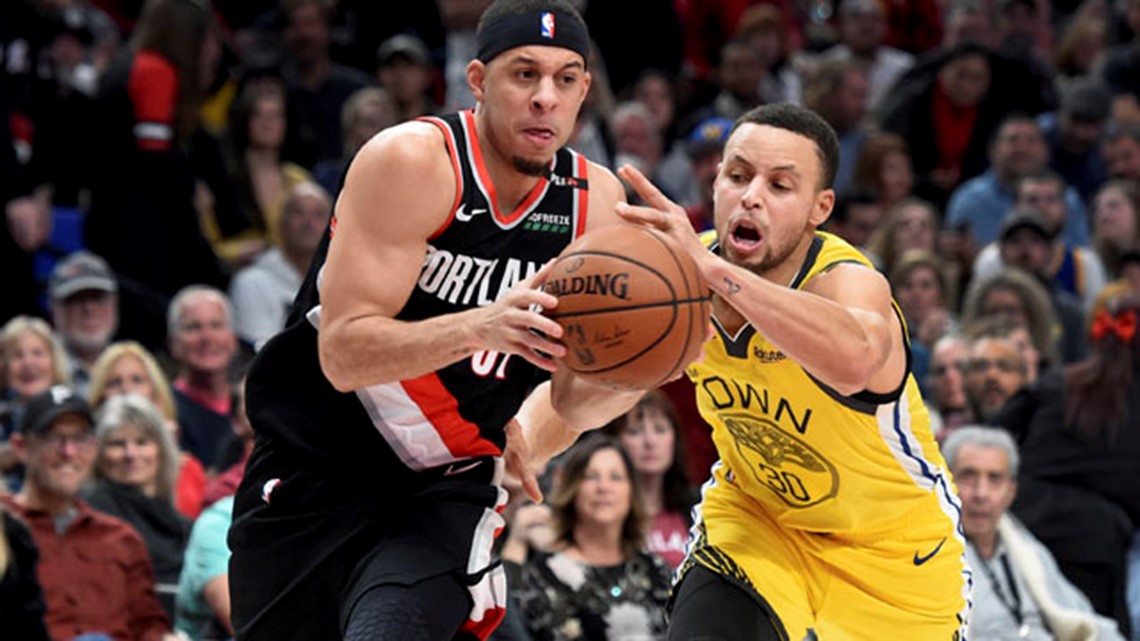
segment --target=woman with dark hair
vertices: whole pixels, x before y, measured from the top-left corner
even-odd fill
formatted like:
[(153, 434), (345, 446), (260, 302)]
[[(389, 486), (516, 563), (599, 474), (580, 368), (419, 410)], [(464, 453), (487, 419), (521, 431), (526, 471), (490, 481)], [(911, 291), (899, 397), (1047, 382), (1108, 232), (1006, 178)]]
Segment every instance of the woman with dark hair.
[(665, 635), (665, 609), (670, 587), (669, 572), (662, 562), (644, 550), (644, 518), (638, 482), (632, 461), (617, 442), (601, 435), (582, 440), (562, 459), (560, 480), (550, 499), (554, 514), (555, 552), (535, 554), (522, 569), (520, 585), (514, 592), (529, 631), (535, 641), (646, 639), (663, 639)]
[(218, 220), (211, 216), (202, 216), (203, 228), (218, 256), (231, 265), (246, 265), (267, 248), (280, 245), (280, 221), (288, 194), (298, 185), (313, 180), (307, 170), (284, 159), (283, 152), (289, 127), (287, 111), (286, 90), (281, 81), (270, 76), (249, 81), (237, 96), (230, 112), (227, 145), (227, 168), (236, 185), (237, 197), (243, 219), (248, 222), (248, 228), (238, 234), (224, 235)]
[(680, 421), (674, 406), (665, 394), (656, 390), (648, 393), (626, 414), (613, 421), (604, 428), (604, 433), (618, 441), (631, 459), (642, 499), (642, 508), (648, 522), (647, 542), (649, 551), (665, 561), (673, 570), (683, 561), (689, 526), (692, 522), (690, 511), (697, 497), (685, 474), (684, 441), (679, 429)]
[(992, 421), (1011, 431), (1018, 438), (1022, 460), (1017, 499), (1011, 509), (1054, 554), (1064, 574), (1087, 595), (1098, 612), (1115, 618), (1126, 638), (1130, 626), (1125, 602), (1126, 556), (1140, 525), (1140, 417), (1140, 334), (1137, 330), (1140, 299), (1122, 296), (1094, 311), (1090, 332), (1091, 350), (1089, 358), (1060, 370), (1044, 374), (1037, 383), (1018, 392)]
[(199, 132), (199, 113), (221, 55), (221, 32), (207, 3), (194, 0), (148, 0), (135, 30), (130, 49), (117, 59), (101, 79), (96, 102), (95, 156), (90, 159), (91, 206), (85, 228), (87, 247), (107, 260), (123, 285), (120, 289), (121, 331), (153, 349), (163, 344), (165, 300), (187, 284), (207, 283), (224, 288), (228, 279), (200, 229), (195, 200), (197, 182), (191, 150)]

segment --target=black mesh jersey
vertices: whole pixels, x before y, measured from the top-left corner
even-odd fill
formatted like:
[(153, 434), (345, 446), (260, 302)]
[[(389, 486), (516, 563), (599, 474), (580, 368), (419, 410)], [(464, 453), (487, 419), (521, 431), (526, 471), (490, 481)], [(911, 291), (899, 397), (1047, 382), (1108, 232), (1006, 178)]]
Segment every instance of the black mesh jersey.
[[(280, 438), (318, 458), (334, 463), (366, 458), (372, 465), (399, 462), (404, 468), (417, 471), (475, 457), (500, 454), (505, 443), (503, 427), (516, 412), (525, 396), (546, 374), (519, 356), (484, 351), (428, 375), (343, 393), (337, 392), (323, 375), (317, 355), (318, 279), (329, 246), (325, 239), (295, 302), (286, 329), (266, 344), (256, 358), (247, 381), (247, 405), (256, 432)], [(430, 237), (419, 280), (398, 318), (413, 321), (489, 304), (554, 257), (585, 229), (588, 199), (587, 160), (565, 147), (557, 152), (547, 173), (514, 211), (499, 211), (476, 134), (474, 113), (467, 111), (440, 118), (422, 119), (440, 128), (455, 170), (458, 194), (446, 223)], [(384, 278), (384, 273), (360, 274), (360, 278)], [(336, 232), (333, 219), (329, 236)]]

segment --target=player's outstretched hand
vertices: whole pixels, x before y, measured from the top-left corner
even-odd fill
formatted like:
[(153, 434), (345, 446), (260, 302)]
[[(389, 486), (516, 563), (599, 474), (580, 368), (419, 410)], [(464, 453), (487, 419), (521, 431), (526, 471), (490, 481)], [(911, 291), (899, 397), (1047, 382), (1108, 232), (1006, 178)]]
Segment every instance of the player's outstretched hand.
[(542, 503), (543, 497), (531, 459), (530, 448), (523, 435), (521, 424), (513, 418), (505, 425), (506, 443), (504, 454), (504, 462), (507, 479), (506, 485), (520, 487), (530, 499), (537, 503)]
[(543, 309), (551, 309), (557, 305), (557, 298), (542, 291), (540, 287), (549, 274), (554, 260), (530, 277), (521, 281), (494, 303), (481, 309), (476, 331), (486, 349), (513, 354), (517, 354), (538, 367), (551, 371), (557, 368), (557, 359), (565, 355), (566, 348), (556, 340), (562, 336), (562, 329), (557, 323), (541, 313)]
[(624, 165), (617, 170), (617, 174), (631, 186), (646, 205), (638, 206), (620, 202), (616, 208), (616, 213), (628, 222), (650, 226), (668, 235), (698, 260), (708, 253), (700, 241), (683, 208), (670, 200), (638, 169), (630, 165)]

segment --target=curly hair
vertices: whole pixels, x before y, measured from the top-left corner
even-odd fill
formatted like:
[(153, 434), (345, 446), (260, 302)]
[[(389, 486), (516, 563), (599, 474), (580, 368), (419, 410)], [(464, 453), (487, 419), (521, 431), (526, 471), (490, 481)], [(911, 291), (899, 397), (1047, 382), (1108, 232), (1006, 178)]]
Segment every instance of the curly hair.
[(973, 283), (967, 292), (962, 314), (962, 322), (964, 326), (971, 326), (986, 315), (984, 307), (988, 296), (995, 291), (1006, 291), (1015, 295), (1020, 301), (1027, 320), (1027, 327), (1034, 346), (1043, 359), (1049, 363), (1059, 363), (1059, 357), (1056, 338), (1058, 330), (1058, 322), (1047, 292), (1044, 286), (1033, 277), (1016, 268), (1005, 268), (990, 278), (983, 281)]

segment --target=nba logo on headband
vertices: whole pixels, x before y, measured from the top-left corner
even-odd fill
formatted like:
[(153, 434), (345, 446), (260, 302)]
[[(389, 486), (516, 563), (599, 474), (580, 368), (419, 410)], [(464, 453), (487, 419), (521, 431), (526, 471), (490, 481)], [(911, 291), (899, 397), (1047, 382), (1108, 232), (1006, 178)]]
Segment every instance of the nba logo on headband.
[(555, 32), (555, 20), (553, 12), (544, 12), (541, 16), (541, 34), (543, 37), (553, 39)]

